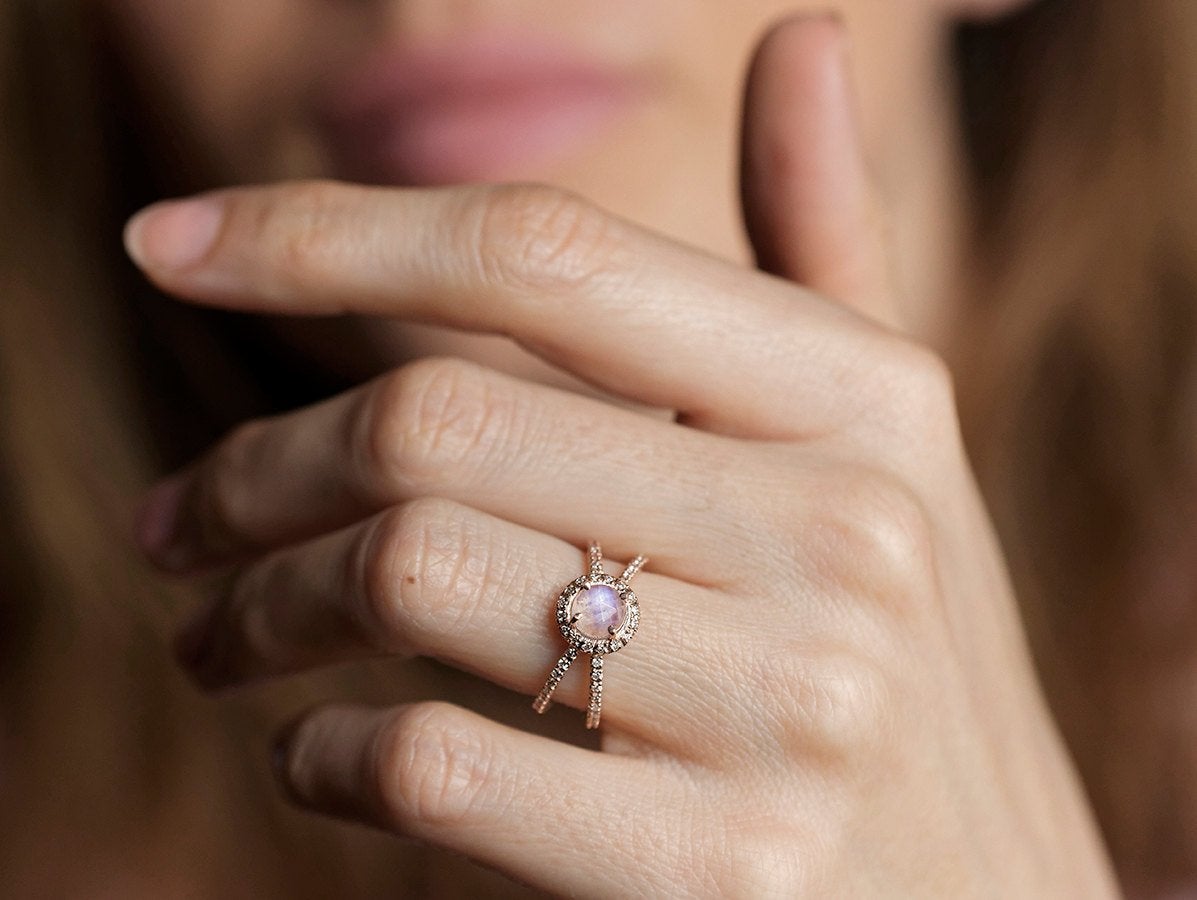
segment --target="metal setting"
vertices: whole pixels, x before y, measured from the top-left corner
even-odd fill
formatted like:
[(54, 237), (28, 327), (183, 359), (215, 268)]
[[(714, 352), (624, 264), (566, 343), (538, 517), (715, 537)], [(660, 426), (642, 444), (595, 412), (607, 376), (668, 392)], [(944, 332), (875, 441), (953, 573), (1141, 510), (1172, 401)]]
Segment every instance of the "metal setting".
[[(601, 714), (603, 671), (603, 656), (621, 649), (633, 638), (639, 623), (638, 601), (628, 582), (646, 565), (647, 558), (639, 555), (629, 563), (619, 577), (604, 573), (601, 546), (593, 540), (588, 546), (588, 572), (566, 585), (558, 597), (556, 604), (556, 621), (569, 646), (553, 667), (544, 685), (532, 704), (536, 713), (542, 713), (550, 706), (552, 694), (579, 653), (591, 653), (589, 700), (585, 727), (593, 729), (599, 726)], [(600, 585), (612, 588), (627, 611), (618, 627), (608, 626), (608, 638), (602, 639), (585, 634), (576, 627), (579, 614), (570, 615), (574, 600), (581, 591)]]

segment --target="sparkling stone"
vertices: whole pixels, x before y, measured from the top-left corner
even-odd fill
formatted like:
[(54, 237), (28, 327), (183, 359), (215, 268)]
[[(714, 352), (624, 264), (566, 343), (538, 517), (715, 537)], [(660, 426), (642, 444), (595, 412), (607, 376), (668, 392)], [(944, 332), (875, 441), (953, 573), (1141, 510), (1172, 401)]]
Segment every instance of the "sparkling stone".
[(597, 640), (603, 640), (611, 637), (608, 628), (613, 628), (617, 633), (624, 623), (627, 616), (627, 606), (615, 589), (607, 585), (597, 584), (579, 591), (572, 601), (570, 608), (570, 617), (578, 616), (574, 626), (582, 635)]

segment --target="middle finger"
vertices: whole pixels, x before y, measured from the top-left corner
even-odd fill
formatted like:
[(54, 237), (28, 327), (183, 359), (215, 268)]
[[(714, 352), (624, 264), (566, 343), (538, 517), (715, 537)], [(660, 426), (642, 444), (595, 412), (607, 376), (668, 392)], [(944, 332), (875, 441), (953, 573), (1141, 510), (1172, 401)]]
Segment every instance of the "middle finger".
[[(746, 503), (761, 469), (742, 465), (749, 446), (733, 439), (689, 429), (565, 391), (532, 384), (455, 359), (422, 360), (315, 407), (240, 427), (201, 461), (154, 490), (142, 514), (142, 544), (156, 563), (176, 572), (234, 560), (338, 528), (399, 502), (429, 494), (449, 498), (580, 544), (595, 534), (621, 536), (616, 551), (651, 545), (659, 571), (672, 571), (684, 558), (687, 579), (709, 583), (727, 575), (726, 560), (739, 558), (759, 537), (737, 547), (736, 530), (723, 527), (738, 504)], [(735, 490), (725, 489), (727, 474), (736, 472), (741, 482)], [(705, 568), (716, 551), (721, 560), (717, 568)]]

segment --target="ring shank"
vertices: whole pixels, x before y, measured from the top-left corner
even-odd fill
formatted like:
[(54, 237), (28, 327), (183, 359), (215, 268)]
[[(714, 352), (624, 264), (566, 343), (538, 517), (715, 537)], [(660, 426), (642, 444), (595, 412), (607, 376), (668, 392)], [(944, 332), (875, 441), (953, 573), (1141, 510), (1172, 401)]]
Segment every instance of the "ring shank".
[[(561, 680), (581, 651), (571, 643), (564, 654), (560, 657), (550, 672), (544, 685), (532, 703), (533, 709), (538, 713), (543, 713), (551, 704), (551, 697)], [(588, 729), (598, 728), (601, 716), (603, 668), (603, 653), (592, 652), (586, 723)], [(596, 541), (590, 541), (587, 552), (589, 577), (603, 576), (601, 545)], [(631, 579), (647, 564), (647, 557), (638, 554), (625, 568), (616, 581), (626, 588)]]

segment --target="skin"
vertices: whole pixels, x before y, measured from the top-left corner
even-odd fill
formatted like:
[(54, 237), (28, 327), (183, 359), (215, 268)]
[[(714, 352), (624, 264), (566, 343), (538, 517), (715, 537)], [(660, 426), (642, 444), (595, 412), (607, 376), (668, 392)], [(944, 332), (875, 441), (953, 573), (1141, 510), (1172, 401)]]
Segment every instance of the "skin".
[[(205, 172), (200, 187), (335, 175), (310, 109), (327, 81), (355, 58), (383, 41), (429, 42), (475, 28), (535, 26), (623, 70), (647, 72), (651, 90), (618, 123), (575, 153), (546, 163), (506, 165), (486, 180), (545, 182), (596, 200), (606, 209), (665, 234), (746, 264), (752, 260), (739, 209), (738, 142), (744, 70), (768, 23), (796, 9), (833, 10), (845, 20), (853, 44), (852, 63), (867, 159), (885, 203), (909, 327), (933, 345), (950, 329), (950, 297), (956, 292), (966, 210), (945, 64), (944, 27), (950, 15), (999, 13), (1017, 0), (851, 0), (832, 4), (753, 0), (726, 12), (720, 4), (667, 0), (553, 4), (530, 0), (517, 3), (330, 3), (313, 0), (203, 0), (105, 0), (102, 9), (159, 115), (176, 119), (172, 132), (190, 136), (189, 173)], [(542, 381), (580, 386), (504, 340), (406, 324), (389, 329), (372, 319), (329, 339), (326, 323), (317, 331), (291, 321), (282, 327), (325, 365), (365, 378), (416, 354), (453, 353)], [(354, 353), (337, 352), (348, 341)]]
[[(908, 78), (886, 77), (879, 28), (862, 4), (846, 8), (859, 62), (849, 71), (842, 24), (797, 18), (771, 30), (754, 58), (743, 116), (743, 205), (754, 269), (731, 232), (731, 204), (682, 190), (695, 174), (662, 168), (661, 197), (586, 182), (585, 159), (564, 160), (545, 186), (360, 187), (319, 180), (234, 188), (144, 210), (126, 230), (129, 254), (163, 290), (197, 303), (285, 316), (353, 316), (497, 335), (521, 346), (443, 342), (445, 331), (416, 332), (417, 343), (456, 354), (392, 367), (406, 323), (373, 345), (379, 374), (347, 394), (281, 417), (248, 423), (149, 495), (140, 517), (139, 542), (153, 562), (178, 574), (236, 565), (229, 593), (190, 626), (182, 654), (203, 685), (224, 686), (358, 656), (403, 652), (431, 655), (531, 697), (563, 648), (547, 600), (581, 571), (578, 547), (597, 535), (610, 559), (652, 556), (635, 583), (644, 616), (639, 634), (607, 664), (601, 751), (569, 746), (440, 702), (373, 711), (340, 705), (311, 712), (280, 745), (280, 776), (295, 802), (452, 849), (538, 888), (581, 896), (682, 893), (750, 896), (941, 895), (1111, 896), (1113, 882), (1087, 810), (1035, 683), (1005, 569), (961, 446), (950, 377), (926, 341), (944, 319), (958, 209), (943, 208), (955, 170), (945, 162), (933, 187), (915, 163), (952, 161), (950, 142), (893, 120), (892, 90), (913, 99), (904, 112), (916, 122), (944, 98), (924, 81), (941, 3), (912, 4), (891, 22), (891, 53), (909, 53)], [(276, 154), (252, 154), (237, 108), (224, 121), (217, 77), (179, 64), (173, 81), (235, 181), (311, 173), (302, 137), (261, 137)], [(141, 3), (124, 3), (124, 22), (189, 41)], [(732, 140), (692, 164), (710, 175), (735, 156)], [(584, 709), (583, 680), (566, 677), (554, 701)], [(759, 4), (763, 21), (741, 22), (743, 46), (775, 9)], [(560, 369), (591, 395), (553, 387)], [(915, 262), (937, 273), (916, 287)], [(209, 25), (235, 6), (211, 3)], [(660, 133), (683, 127), (684, 104)], [(732, 63), (711, 76), (735, 85)], [(651, 157), (658, 132), (641, 136)], [(851, 81), (875, 86), (854, 98)], [(161, 41), (166, 59), (184, 48)]]

